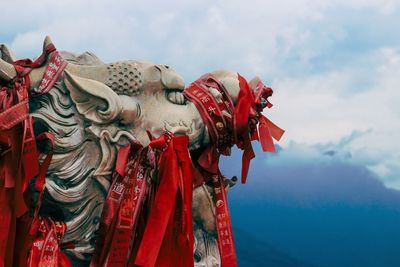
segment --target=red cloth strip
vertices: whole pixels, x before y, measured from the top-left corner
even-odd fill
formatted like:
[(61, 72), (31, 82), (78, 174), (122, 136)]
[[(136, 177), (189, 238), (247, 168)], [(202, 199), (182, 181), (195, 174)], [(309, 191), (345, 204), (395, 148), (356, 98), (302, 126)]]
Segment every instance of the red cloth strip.
[(191, 267), (194, 265), (193, 252), (193, 237), (191, 207), (192, 182), (191, 163), (190, 157), (187, 148), (189, 140), (187, 136), (180, 136), (178, 137), (173, 137), (168, 147), (162, 154), (159, 167), (158, 177), (160, 184), (157, 190), (154, 203), (149, 216), (144, 234), (136, 257), (135, 264), (143, 267), (164, 266), (176, 266)]
[[(152, 140), (147, 148), (132, 144), (129, 151), (127, 148), (120, 149), (118, 156), (112, 184), (104, 206), (96, 245), (96, 249), (91, 262), (91, 266), (193, 266), (193, 232), (191, 208), (192, 204), (192, 165), (187, 147), (189, 141), (187, 136), (175, 137), (170, 134), (166, 134), (158, 138)], [(151, 175), (156, 168), (158, 173), (157, 182), (153, 182), (147, 187), (148, 182), (152, 181)], [(154, 200), (147, 192), (156, 191)]]
[(59, 55), (58, 51), (54, 51), (50, 58), (45, 70), (44, 75), (40, 84), (38, 90), (35, 94), (43, 94), (49, 92), (54, 85), (54, 84), (59, 78), (63, 71), (66, 67), (67, 65), (67, 61), (66, 61)]
[(238, 74), (238, 77), (240, 89), (237, 103), (235, 111), (235, 137), (236, 143), (238, 147), (244, 150), (242, 157), (242, 165), (241, 182), (244, 184), (247, 178), (250, 162), (255, 156), (251, 143), (251, 134), (249, 128), (249, 119), (253, 108), (254, 110), (254, 97), (252, 92), (246, 80), (242, 76)]
[[(103, 209), (96, 244), (96, 248), (91, 262), (91, 266), (124, 266), (128, 260), (128, 256), (130, 252), (130, 245), (134, 230), (137, 221), (138, 213), (144, 197), (147, 175), (142, 173), (144, 169), (142, 165), (142, 157), (144, 153), (141, 145), (134, 143), (129, 146), (120, 149), (117, 157), (116, 168), (118, 170), (113, 173), (112, 181)], [(137, 182), (139, 173), (141, 181), (139, 185)], [(138, 190), (134, 191), (136, 186), (138, 186)], [(139, 167), (140, 165), (141, 171), (139, 172)]]
[(37, 137), (37, 141), (48, 141), (50, 144), (50, 149), (47, 155), (43, 161), (39, 168), (39, 172), (36, 178), (35, 185), (35, 189), (39, 194), (38, 200), (35, 208), (33, 214), (32, 223), (29, 232), (31, 236), (35, 235), (38, 229), (40, 223), (39, 212), (41, 207), (45, 186), (45, 178), (47, 171), (52, 159), (54, 148), (54, 135), (46, 131)]
[[(5, 208), (0, 210), (0, 232), (6, 232), (0, 236), (0, 265), (5, 264), (7, 267), (12, 265), (15, 243), (15, 236), (19, 233), (16, 227), (17, 218), (21, 222), (28, 209), (24, 199), (28, 183), (31, 178), (39, 174), (38, 181), (38, 186), (43, 189), (44, 183), (44, 178), (51, 156), (46, 159), (39, 170), (39, 165), (38, 153), (36, 149), (36, 141), (34, 136), (32, 119), (29, 116), (28, 98), (30, 86), (29, 74), (33, 68), (38, 68), (44, 65), (49, 54), (55, 51), (54, 45), (50, 44), (44, 50), (41, 56), (34, 61), (28, 59), (16, 61), (12, 63), (17, 71), (17, 77), (14, 79), (5, 87), (0, 88), (0, 139), (1, 143), (0, 160), (0, 206)], [(54, 83), (60, 76), (53, 75)], [(14, 254), (18, 254), (21, 248), (17, 248)], [(61, 64), (65, 66), (65, 61)]]
[[(233, 120), (234, 108), (232, 100), (223, 84), (216, 79), (212, 74), (205, 74), (185, 89), (183, 93), (190, 101), (194, 103), (209, 131), (212, 143), (218, 150), (220, 154), (226, 155), (230, 155), (230, 149), (233, 145)], [(213, 90), (217, 90), (221, 95), (221, 99), (217, 100), (209, 90), (209, 88), (213, 88)]]
[[(221, 154), (228, 154), (229, 148), (235, 144), (241, 149), (244, 150), (242, 158), (242, 171), (241, 175), (242, 183), (245, 183), (248, 173), (251, 159), (256, 157), (250, 141), (259, 139), (264, 151), (276, 151), (271, 137), (279, 140), (284, 131), (263, 116), (261, 113), (265, 106), (272, 107), (272, 104), (267, 100), (273, 93), (272, 88), (266, 87), (260, 80), (253, 92), (247, 82), (242, 76), (238, 74), (239, 87), (240, 88), (235, 108), (233, 108), (232, 100), (225, 87), (214, 77), (210, 74), (206, 74), (194, 82), (184, 90), (184, 94), (197, 108), (201, 116), (209, 131), (211, 144), (203, 150), (195, 163), (196, 168), (194, 174), (196, 185), (206, 182), (208, 177), (213, 174), (214, 187), (216, 198), (218, 241), (222, 266), (237, 266), (235, 249), (233, 243), (233, 238), (229, 213), (227, 205), (226, 194), (219, 168), (219, 158)], [(213, 96), (208, 90), (212, 88), (216, 88), (223, 97), (223, 103), (216, 104), (216, 101)], [(215, 126), (223, 121), (223, 131), (218, 131)], [(228, 116), (222, 117), (223, 112), (228, 112), (231, 118), (227, 120)], [(257, 131), (257, 124), (259, 124), (259, 134)]]
[(65, 223), (61, 222), (55, 222), (49, 218), (42, 218), (40, 222), (36, 237), (32, 244), (29, 255), (27, 260), (28, 262), (27, 266), (30, 267), (73, 267), (69, 260), (67, 256), (61, 252), (60, 243), (65, 233), (67, 228)]
[(280, 128), (267, 118), (261, 114), (260, 119), (259, 130), (259, 134), (260, 138), (259, 139), (261, 143), (263, 151), (266, 152), (275, 152), (275, 146), (274, 146), (272, 138), (273, 138), (278, 141), (280, 140), (285, 131), (284, 130)]
[(215, 197), (216, 217), (216, 224), (218, 236), (218, 245), (221, 258), (221, 266), (238, 267), (235, 248), (234, 243), (232, 227), (229, 211), (228, 204), (224, 182), (222, 174), (217, 174), (212, 177), (214, 188)]
[(7, 109), (0, 113), (0, 131), (8, 130), (9, 129), (20, 123), (28, 118), (29, 114), (28, 105), (28, 100), (25, 100)]
[(283, 135), (285, 131), (276, 125), (266, 117), (264, 116), (263, 116), (259, 119), (261, 120), (266, 124), (270, 132), (272, 137), (276, 140), (279, 141)]

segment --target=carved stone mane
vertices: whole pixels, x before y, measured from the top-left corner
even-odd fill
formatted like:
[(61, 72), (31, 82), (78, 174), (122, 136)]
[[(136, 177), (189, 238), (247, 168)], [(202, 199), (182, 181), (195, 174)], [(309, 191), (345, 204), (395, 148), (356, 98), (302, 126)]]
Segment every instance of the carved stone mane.
[[(30, 112), (39, 126), (34, 130), (39, 131), (47, 130), (54, 134), (55, 138), (54, 149), (54, 155), (46, 177), (46, 189), (43, 204), (44, 209), (42, 212), (51, 217), (57, 217), (65, 220), (68, 228), (62, 243), (74, 242), (75, 249), (66, 249), (67, 254), (73, 254), (73, 258), (78, 258), (84, 260), (89, 260), (94, 249), (95, 236), (94, 232), (96, 231), (107, 192), (110, 185), (110, 176), (112, 167), (115, 162), (116, 148), (110, 144), (118, 139), (113, 136), (109, 136), (110, 132), (103, 133), (99, 141), (98, 137), (90, 134), (90, 129), (81, 116), (76, 116), (78, 112), (64, 83), (58, 82), (50, 92), (44, 95), (30, 99)], [(86, 53), (80, 56), (65, 52), (61, 54), (68, 60), (83, 65), (102, 64), (93, 54)]]

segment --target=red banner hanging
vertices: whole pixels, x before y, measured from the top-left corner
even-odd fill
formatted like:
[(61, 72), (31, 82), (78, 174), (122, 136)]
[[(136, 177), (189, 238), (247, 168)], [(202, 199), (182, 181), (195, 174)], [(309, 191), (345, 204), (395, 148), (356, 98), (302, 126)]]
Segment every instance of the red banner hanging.
[[(45, 64), (50, 54), (52, 54), (49, 59), (43, 79), (48, 79), (46, 86), (42, 86), (43, 91), (35, 92), (38, 94), (48, 92), (58, 79), (60, 74), (67, 64), (58, 54), (53, 44), (49, 44), (45, 48), (41, 56), (34, 61), (27, 59), (18, 60), (12, 63), (16, 69), (17, 75), (12, 81), (0, 88), (0, 205), (2, 208), (0, 211), (0, 266), (12, 266), (14, 254), (20, 254), (21, 247), (14, 248), (16, 241), (20, 241), (18, 236), (17, 221), (21, 221), (23, 216), (28, 210), (28, 206), (25, 200), (27, 191), (28, 182), (34, 177), (40, 174), (39, 163), (39, 154), (36, 148), (36, 138), (33, 131), (33, 121), (29, 114), (29, 96), (34, 94), (30, 87), (30, 79), (28, 74), (34, 69), (41, 67)], [(54, 67), (56, 71), (52, 74), (49, 71)]]
[(232, 226), (229, 211), (228, 204), (225, 187), (222, 175), (218, 174), (212, 176), (214, 190), (215, 196), (216, 220), (216, 225), (218, 236), (218, 245), (221, 258), (221, 265), (223, 266), (238, 267), (237, 262), (233, 236)]

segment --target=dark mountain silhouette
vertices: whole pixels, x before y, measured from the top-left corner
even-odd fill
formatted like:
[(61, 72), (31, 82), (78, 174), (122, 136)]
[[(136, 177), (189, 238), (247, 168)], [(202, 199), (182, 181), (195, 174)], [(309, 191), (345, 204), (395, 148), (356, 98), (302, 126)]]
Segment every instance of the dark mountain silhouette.
[[(248, 241), (238, 233), (236, 242), (242, 263), (251, 260), (256, 263), (256, 254), (249, 255), (248, 249), (254, 241), (260, 260), (270, 254), (275, 255), (275, 250), (263, 249), (258, 240), (262, 240), (270, 248), (274, 248), (283, 256), (319, 266), (334, 267), (400, 267), (400, 191), (386, 188), (379, 179), (364, 166), (352, 161), (351, 157), (340, 157), (336, 155), (347, 155), (338, 150), (333, 153), (318, 152), (314, 147), (312, 152), (292, 151), (290, 147), (276, 155), (266, 154), (256, 151), (257, 157), (252, 161), (247, 184), (235, 186), (228, 194), (233, 224), (236, 229), (241, 229), (257, 240)], [(240, 174), (241, 154), (235, 152), (232, 159), (222, 159), (222, 172), (230, 176)]]
[(261, 267), (265, 266), (276, 267), (317, 267), (317, 266), (298, 260), (286, 254), (279, 251), (265, 241), (258, 240), (257, 238), (243, 230), (236, 228), (234, 229), (235, 237), (236, 248), (238, 259), (238, 263), (240, 267)]

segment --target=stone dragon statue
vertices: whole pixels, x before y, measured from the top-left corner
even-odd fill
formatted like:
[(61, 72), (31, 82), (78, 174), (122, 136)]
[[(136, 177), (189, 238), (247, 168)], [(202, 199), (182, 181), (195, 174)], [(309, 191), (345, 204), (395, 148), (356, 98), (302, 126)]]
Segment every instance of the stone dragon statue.
[[(76, 266), (88, 265), (94, 250), (97, 229), (103, 206), (111, 181), (111, 174), (114, 169), (118, 148), (126, 145), (135, 140), (144, 145), (149, 144), (148, 131), (154, 136), (159, 136), (168, 131), (176, 135), (188, 135), (190, 142), (189, 149), (194, 150), (206, 146), (210, 141), (208, 131), (195, 105), (186, 99), (182, 93), (185, 87), (182, 77), (172, 68), (166, 65), (134, 60), (122, 61), (106, 64), (89, 52), (79, 55), (67, 52), (61, 52), (62, 57), (69, 62), (60, 78), (48, 93), (31, 99), (29, 103), (29, 112), (35, 121), (35, 133), (49, 131), (55, 135), (54, 154), (46, 175), (46, 187), (41, 212), (66, 222), (67, 231), (62, 242), (74, 244), (73, 248), (65, 248), (64, 251)], [(193, 193), (193, 212), (195, 243), (195, 266), (220, 266), (220, 261), (216, 237), (214, 205), (210, 188), (204, 185), (195, 189)], [(12, 52), (3, 44), (0, 49), (0, 79), (7, 80), (12, 79), (17, 74), (11, 64), (15, 59)], [(236, 72), (226, 71), (212, 72), (226, 87), (234, 102), (240, 92)], [(41, 67), (30, 72), (31, 90), (37, 89), (46, 67)], [(235, 180), (226, 179), (227, 187), (233, 186)], [(50, 45), (51, 41), (47, 36), (44, 46)], [(255, 85), (257, 78), (249, 83)]]

